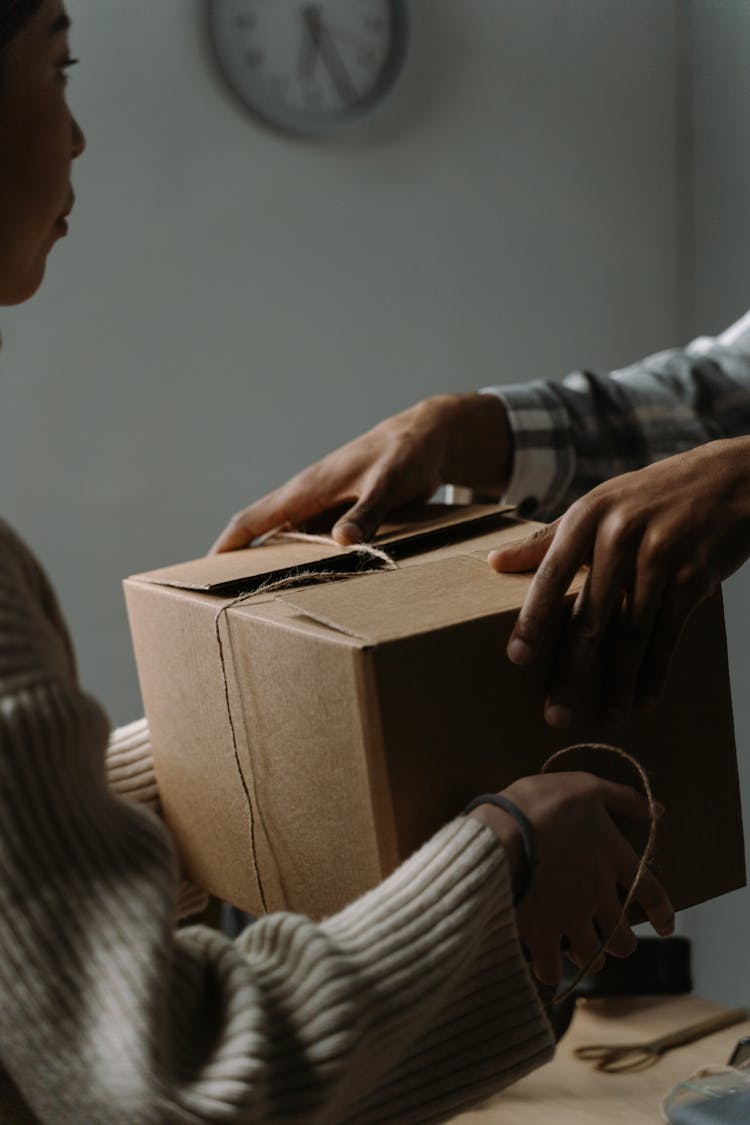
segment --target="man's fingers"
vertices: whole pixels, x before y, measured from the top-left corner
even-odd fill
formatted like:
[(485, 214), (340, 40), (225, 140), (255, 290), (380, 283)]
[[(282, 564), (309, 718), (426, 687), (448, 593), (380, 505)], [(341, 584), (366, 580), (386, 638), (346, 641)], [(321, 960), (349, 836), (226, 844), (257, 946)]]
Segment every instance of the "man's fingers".
[(545, 718), (550, 726), (567, 727), (584, 700), (592, 696), (592, 676), (602, 650), (602, 643), (621, 596), (617, 559), (608, 558), (601, 564), (596, 554), (591, 569), (575, 602), (569, 619), (562, 633), (562, 640), (555, 657), (545, 705)]
[(682, 633), (687, 619), (700, 598), (688, 602), (680, 597), (671, 596), (665, 599), (655, 625), (654, 632), (642, 663), (636, 694), (636, 705), (645, 706), (653, 706), (661, 693), (668, 671), (672, 656)]
[(495, 571), (514, 573), (536, 569), (546, 554), (553, 542), (559, 522), (558, 521), (517, 542), (502, 548), (493, 550), (488, 553), (488, 563)]
[(211, 547), (210, 554), (220, 553), (245, 548), (255, 538), (284, 523), (285, 519), (279, 515), (279, 506), (275, 499), (278, 493), (272, 493), (262, 500), (234, 515)]
[(336, 490), (327, 479), (321, 463), (305, 470), (277, 489), (266, 495), (235, 515), (213, 545), (211, 554), (247, 547), (252, 540), (276, 528), (287, 524), (291, 527), (298, 527), (344, 501), (354, 499), (356, 494), (342, 489)]
[(633, 707), (644, 662), (658, 614), (660, 591), (654, 589), (646, 602), (637, 607), (630, 599), (623, 605), (618, 624), (609, 639), (608, 649), (609, 659), (600, 695), (601, 699), (599, 710), (601, 720), (609, 727), (618, 727), (623, 723)]
[(334, 539), (342, 546), (372, 541), (380, 525), (387, 516), (389, 509), (388, 503), (373, 491), (362, 496), (356, 504), (338, 519), (331, 532)]
[[(549, 529), (554, 535), (554, 541), (547, 549), (533, 578), (508, 642), (507, 651), (509, 659), (516, 664), (528, 664), (558, 633), (561, 621), (566, 611), (565, 596), (572, 580), (580, 567), (590, 556), (596, 526), (586, 519), (585, 510), (574, 505), (556, 527)], [(544, 531), (539, 538), (544, 540)]]

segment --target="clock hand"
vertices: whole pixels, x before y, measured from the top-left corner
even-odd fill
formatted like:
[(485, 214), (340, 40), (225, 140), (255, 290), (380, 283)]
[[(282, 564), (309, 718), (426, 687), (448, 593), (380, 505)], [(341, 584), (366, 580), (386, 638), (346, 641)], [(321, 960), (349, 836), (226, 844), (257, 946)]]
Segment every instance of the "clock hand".
[(300, 12), (305, 31), (301, 46), (298, 64), (298, 77), (300, 81), (312, 82), (314, 78), (316, 63), (320, 48), (320, 38), (322, 27), (319, 10), (313, 5), (306, 5)]
[(350, 104), (356, 101), (358, 97), (358, 93), (344, 64), (337, 48), (327, 28), (321, 21), (318, 43), (322, 60), (338, 93), (344, 104)]
[(338, 41), (342, 41), (365, 50), (368, 45), (365, 41), (345, 29), (333, 25), (327, 21), (326, 26), (327, 33)]

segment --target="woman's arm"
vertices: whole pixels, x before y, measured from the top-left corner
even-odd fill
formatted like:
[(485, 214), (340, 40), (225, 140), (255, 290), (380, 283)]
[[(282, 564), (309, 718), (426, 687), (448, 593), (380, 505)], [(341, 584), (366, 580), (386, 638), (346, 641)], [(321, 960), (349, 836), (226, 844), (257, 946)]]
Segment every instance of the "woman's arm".
[(67, 648), (41, 608), (23, 548), (6, 532), (0, 534), (0, 1030), (0, 1061), (34, 1114), (43, 1123), (221, 1122), (439, 1120), (525, 1073), (551, 1056), (551, 1036), (518, 944), (506, 856), (494, 833), (471, 818), (451, 823), (379, 888), (322, 925), (284, 913), (259, 920), (235, 943), (203, 927), (173, 932), (176, 871), (171, 847), (159, 819), (136, 802), (118, 799), (109, 792), (103, 766), (109, 728), (101, 709), (77, 687)]
[[(110, 791), (118, 796), (142, 805), (161, 815), (161, 810), (155, 773), (148, 721), (142, 718), (110, 732), (105, 757), (107, 783)], [(208, 894), (188, 879), (180, 878), (174, 915), (179, 919), (188, 918), (203, 912), (208, 904)]]
[[(43, 608), (28, 554), (7, 529), (0, 528), (0, 1018), (0, 1065), (42, 1125), (190, 1122), (252, 1123), (423, 1122), (443, 1120), (549, 1059), (553, 1040), (520, 946), (512, 894), (524, 883), (520, 828), (507, 811), (483, 806), (449, 824), (381, 885), (322, 924), (281, 912), (258, 920), (233, 943), (205, 927), (172, 930), (178, 874), (166, 830), (145, 804), (116, 797), (108, 787), (103, 762), (110, 732), (103, 712), (77, 685), (67, 644)], [(619, 921), (618, 888), (634, 881), (639, 859), (616, 828), (615, 817), (643, 818), (649, 806), (635, 791), (582, 774), (525, 779), (506, 790), (533, 826), (539, 854), (538, 873), (519, 916), (520, 930), (541, 979), (556, 982), (563, 939), (576, 962), (585, 964), (603, 933), (616, 956), (631, 952), (633, 936)], [(121, 779), (147, 793), (142, 766), (145, 730), (141, 724), (121, 737)], [(636, 897), (661, 933), (672, 929), (672, 908), (656, 879), (643, 876)]]

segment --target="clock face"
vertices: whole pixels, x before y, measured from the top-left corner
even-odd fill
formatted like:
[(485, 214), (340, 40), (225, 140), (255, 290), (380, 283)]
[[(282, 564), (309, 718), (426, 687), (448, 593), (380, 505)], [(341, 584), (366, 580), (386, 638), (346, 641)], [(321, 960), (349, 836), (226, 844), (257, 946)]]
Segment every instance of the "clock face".
[(221, 69), (229, 85), (247, 107), (267, 123), (290, 133), (325, 137), (372, 111), (391, 87), (401, 69), (406, 47), (406, 16), (403, 0), (319, 0), (309, 3), (302, 0), (208, 0), (209, 35)]

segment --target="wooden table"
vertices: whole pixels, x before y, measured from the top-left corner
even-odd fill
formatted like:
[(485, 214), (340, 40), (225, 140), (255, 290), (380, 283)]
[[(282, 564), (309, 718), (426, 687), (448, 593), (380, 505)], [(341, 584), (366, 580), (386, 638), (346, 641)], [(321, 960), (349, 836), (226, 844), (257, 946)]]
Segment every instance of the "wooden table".
[(454, 1119), (454, 1125), (640, 1125), (655, 1125), (662, 1120), (659, 1107), (662, 1098), (674, 1085), (705, 1065), (725, 1065), (738, 1039), (750, 1035), (750, 1019), (687, 1046), (673, 1049), (648, 1069), (633, 1074), (615, 1075), (596, 1072), (591, 1064), (574, 1058), (572, 1048), (586, 1044), (642, 1042), (691, 1024), (722, 1010), (722, 1006), (692, 996), (580, 1001), (570, 1028), (560, 1042), (555, 1059), (480, 1107)]

